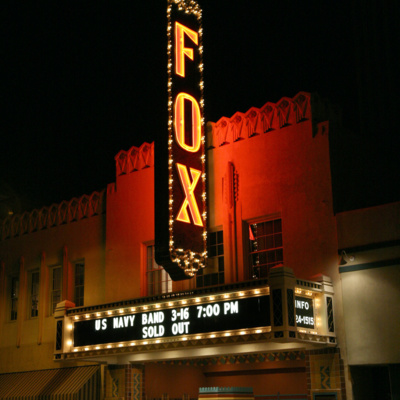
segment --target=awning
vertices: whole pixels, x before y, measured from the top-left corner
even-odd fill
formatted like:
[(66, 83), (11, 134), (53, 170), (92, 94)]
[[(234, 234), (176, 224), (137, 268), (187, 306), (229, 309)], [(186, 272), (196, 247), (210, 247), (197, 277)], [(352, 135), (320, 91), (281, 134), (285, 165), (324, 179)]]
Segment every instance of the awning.
[(0, 399), (3, 400), (68, 400), (81, 400), (98, 399), (100, 396), (100, 367), (96, 365), (97, 366), (65, 368), (3, 374), (0, 375)]

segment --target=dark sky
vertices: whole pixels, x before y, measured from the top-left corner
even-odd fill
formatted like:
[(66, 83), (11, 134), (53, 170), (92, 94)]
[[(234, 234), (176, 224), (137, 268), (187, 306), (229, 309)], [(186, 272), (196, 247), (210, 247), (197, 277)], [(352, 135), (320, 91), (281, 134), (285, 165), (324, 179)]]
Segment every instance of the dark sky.
[[(37, 208), (101, 190), (115, 180), (115, 156), (119, 151), (153, 141), (166, 131), (166, 0), (126, 1), (71, 1), (12, 1), (2, 3), (2, 57), (5, 70), (2, 74), (2, 138), (0, 172), (3, 187), (10, 186), (20, 200), (21, 210)], [(398, 184), (398, 145), (394, 119), (398, 113), (397, 91), (393, 89), (398, 69), (392, 55), (398, 46), (392, 35), (397, 31), (398, 5), (385, 6), (374, 0), (362, 9), (357, 0), (348, 2), (314, 1), (310, 2), (254, 0), (198, 0), (203, 10), (206, 121), (212, 121), (285, 97), (292, 97), (301, 91), (315, 92), (342, 108), (344, 127), (332, 139), (332, 158), (337, 210), (396, 200), (400, 200)]]

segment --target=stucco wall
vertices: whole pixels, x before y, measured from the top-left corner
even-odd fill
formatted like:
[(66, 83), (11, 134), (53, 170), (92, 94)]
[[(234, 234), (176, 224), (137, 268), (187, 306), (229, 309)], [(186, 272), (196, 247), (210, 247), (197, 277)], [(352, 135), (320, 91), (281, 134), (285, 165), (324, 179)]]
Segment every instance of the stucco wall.
[(350, 365), (400, 363), (400, 343), (397, 335), (400, 330), (400, 264), (393, 266), (346, 273), (342, 274), (344, 317), (346, 332), (348, 355)]
[(400, 344), (398, 338), (398, 333), (400, 329), (400, 203), (392, 203), (371, 208), (349, 211), (337, 215), (339, 249), (345, 249), (347, 256), (346, 263), (340, 267), (343, 293), (344, 317), (349, 361), (349, 365), (400, 363)]
[[(53, 357), (55, 334), (55, 321), (50, 311), (50, 274), (49, 269), (53, 266), (65, 266), (69, 270), (68, 274), (73, 274), (73, 262), (84, 260), (85, 266), (85, 305), (92, 305), (104, 302), (104, 225), (105, 219), (104, 214), (100, 214), (22, 235), (0, 241), (0, 258), (4, 266), (3, 286), (7, 289), (2, 293), (0, 318), (2, 325), (0, 332), (0, 372), (13, 371), (22, 371), (47, 368), (57, 368), (59, 364), (53, 362)], [(29, 273), (34, 270), (40, 272), (40, 280), (42, 287), (39, 297), (39, 316), (31, 318), (29, 314)], [(18, 318), (15, 322), (10, 320), (10, 293), (11, 277), (20, 275), (20, 269), (21, 257), (23, 261), (23, 275), (20, 279), (20, 288), (18, 302)], [(73, 301), (73, 287), (72, 276), (65, 274), (63, 278), (63, 299)]]

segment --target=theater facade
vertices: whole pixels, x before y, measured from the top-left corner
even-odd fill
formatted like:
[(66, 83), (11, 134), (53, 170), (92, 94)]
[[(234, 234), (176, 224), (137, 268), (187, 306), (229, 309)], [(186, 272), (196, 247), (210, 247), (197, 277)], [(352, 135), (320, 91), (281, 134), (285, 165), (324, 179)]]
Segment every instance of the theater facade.
[(0, 248), (1, 270), (0, 399), (42, 396), (119, 399), (199, 398), (200, 388), (251, 388), (254, 397), (289, 399), (347, 398), (349, 387), (341, 287), (339, 274), (336, 220), (333, 211), (329, 154), (330, 110), (316, 97), (302, 91), (293, 98), (286, 98), (225, 117), (206, 126), (207, 249), (206, 265), (187, 279), (174, 280), (155, 260), (155, 228), (159, 203), (155, 204), (154, 172), (157, 161), (153, 144), (146, 143), (115, 155), (116, 180), (103, 191), (7, 218), (2, 222)]
[(317, 96), (304, 92), (205, 124), (204, 113), (201, 9), (194, 0), (169, 0), (167, 9), (168, 63), (168, 119), (165, 140), (120, 151), (115, 157), (116, 177), (104, 190), (3, 219), (0, 224), (0, 400), (78, 399), (125, 400), (188, 399), (227, 400), (330, 400), (393, 398), (400, 393), (400, 350), (398, 346), (400, 238), (400, 204), (334, 214), (329, 139), (342, 126), (334, 110)]

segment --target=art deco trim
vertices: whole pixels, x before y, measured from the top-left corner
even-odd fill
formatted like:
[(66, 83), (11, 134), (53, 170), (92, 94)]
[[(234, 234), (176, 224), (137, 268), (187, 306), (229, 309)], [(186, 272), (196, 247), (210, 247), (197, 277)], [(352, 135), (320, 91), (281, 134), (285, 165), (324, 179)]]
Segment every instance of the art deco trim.
[(132, 146), (128, 151), (121, 150), (115, 157), (116, 167), (116, 176), (119, 176), (132, 173), (133, 172), (153, 166), (154, 166), (154, 143), (149, 144), (145, 142), (139, 147)]
[(39, 210), (35, 209), (30, 212), (25, 212), (21, 215), (16, 214), (8, 217), (3, 220), (0, 226), (0, 240), (4, 240), (30, 233), (54, 227), (86, 218), (101, 214), (105, 212), (105, 190), (98, 192), (94, 192), (90, 195), (84, 195), (79, 198), (74, 198), (69, 201), (64, 201), (59, 204), (53, 204), (48, 207), (44, 207)]

